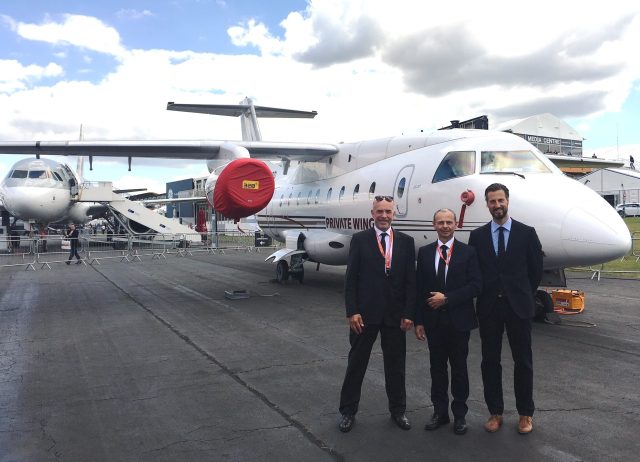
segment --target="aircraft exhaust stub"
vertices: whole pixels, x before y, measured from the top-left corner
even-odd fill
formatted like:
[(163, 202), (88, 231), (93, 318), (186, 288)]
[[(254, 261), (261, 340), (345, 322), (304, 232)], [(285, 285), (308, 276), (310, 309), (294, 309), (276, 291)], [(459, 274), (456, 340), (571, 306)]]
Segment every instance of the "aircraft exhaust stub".
[(249, 158), (232, 160), (222, 171), (216, 182), (213, 192), (213, 208), (228, 218), (238, 219), (250, 216), (266, 207), (273, 195), (275, 188), (275, 182), (270, 168), (262, 161)]

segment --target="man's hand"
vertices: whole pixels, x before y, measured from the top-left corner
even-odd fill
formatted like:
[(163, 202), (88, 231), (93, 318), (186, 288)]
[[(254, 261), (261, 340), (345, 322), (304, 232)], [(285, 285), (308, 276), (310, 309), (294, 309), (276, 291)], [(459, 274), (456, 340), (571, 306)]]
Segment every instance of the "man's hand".
[(425, 330), (423, 325), (416, 325), (415, 328), (415, 335), (418, 340), (423, 341), (426, 339)]
[(438, 309), (443, 306), (446, 302), (446, 297), (443, 293), (439, 292), (430, 292), (431, 296), (427, 299), (427, 303), (431, 309)]
[(402, 319), (400, 327), (403, 332), (406, 332), (412, 329), (413, 325), (413, 321), (409, 319)]
[(362, 333), (364, 325), (362, 318), (360, 314), (355, 314), (350, 317), (347, 318), (348, 323), (351, 330), (356, 333), (358, 334)]

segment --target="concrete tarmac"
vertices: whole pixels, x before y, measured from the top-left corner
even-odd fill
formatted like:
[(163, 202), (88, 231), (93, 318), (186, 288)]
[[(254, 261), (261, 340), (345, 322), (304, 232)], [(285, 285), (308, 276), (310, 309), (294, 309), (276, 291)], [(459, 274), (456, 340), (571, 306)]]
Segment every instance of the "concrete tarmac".
[[(585, 273), (569, 279), (570, 287), (586, 291), (586, 311), (562, 320), (595, 323), (596, 327), (534, 324), (534, 433), (518, 435), (512, 384), (512, 363), (506, 338), (503, 353), (503, 379), (505, 394), (505, 426), (494, 435), (482, 430), (487, 414), (482, 392), (479, 337), (476, 330), (471, 335), (469, 365), (471, 386), (467, 435), (455, 436), (450, 425), (429, 433), (422, 429), (432, 412), (428, 389), (428, 348), (410, 333), (407, 344), (407, 414), (414, 426), (409, 432), (398, 429), (388, 417), (380, 344), (374, 347), (355, 428), (348, 434), (338, 432), (338, 401), (349, 347), (343, 300), (344, 268), (306, 266), (305, 283), (291, 282), (281, 285), (274, 282), (275, 266), (263, 262), (267, 253), (237, 253), (123, 263), (113, 261), (93, 266), (73, 265), (35, 272), (0, 268), (0, 461), (381, 461), (435, 460), (440, 461), (637, 461), (640, 448), (640, 282), (624, 280), (591, 281)], [(231, 289), (248, 289), (251, 298), (230, 301), (223, 294)]]

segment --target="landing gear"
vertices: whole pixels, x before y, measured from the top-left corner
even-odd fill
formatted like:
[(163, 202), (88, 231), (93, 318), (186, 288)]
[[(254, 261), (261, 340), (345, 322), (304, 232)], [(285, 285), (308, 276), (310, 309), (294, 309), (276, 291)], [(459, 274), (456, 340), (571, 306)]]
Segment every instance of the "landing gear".
[(547, 292), (543, 290), (537, 290), (535, 296), (535, 304), (536, 312), (535, 310), (534, 320), (539, 321), (544, 321), (547, 316), (547, 313), (554, 313), (553, 304), (551, 295)]
[(276, 271), (276, 278), (279, 283), (283, 283), (289, 279), (289, 267), (286, 261), (282, 260), (281, 260), (277, 262)]
[(299, 269), (295, 272), (291, 272), (291, 277), (298, 280), (300, 284), (302, 284), (304, 280), (304, 268), (301, 263)]
[(298, 279), (299, 283), (303, 283), (304, 279), (304, 267), (303, 265), (305, 260), (303, 259), (301, 255), (295, 255), (291, 257), (291, 262), (290, 273), (293, 279)]
[(300, 255), (295, 255), (291, 257), (290, 265), (284, 260), (277, 261), (276, 272), (276, 278), (277, 282), (282, 283), (288, 281), (290, 278), (296, 280), (300, 283), (303, 283), (304, 279), (304, 268), (303, 264), (305, 260)]

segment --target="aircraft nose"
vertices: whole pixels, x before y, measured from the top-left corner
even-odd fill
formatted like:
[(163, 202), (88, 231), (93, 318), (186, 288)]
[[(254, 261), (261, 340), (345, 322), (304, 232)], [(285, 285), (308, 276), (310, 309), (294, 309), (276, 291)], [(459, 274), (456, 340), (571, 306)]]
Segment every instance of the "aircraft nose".
[(571, 209), (565, 217), (561, 230), (561, 237), (563, 249), (566, 253), (571, 266), (585, 266), (613, 260), (619, 258), (628, 253), (631, 247), (631, 236), (628, 227), (613, 208), (603, 200), (599, 202), (591, 202), (588, 209), (583, 206), (577, 206)]

